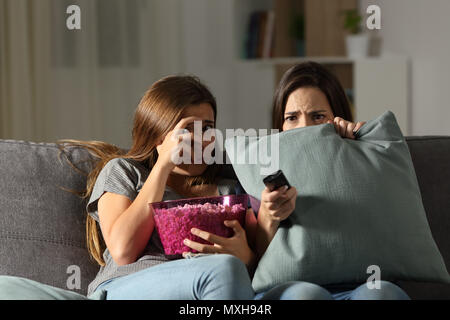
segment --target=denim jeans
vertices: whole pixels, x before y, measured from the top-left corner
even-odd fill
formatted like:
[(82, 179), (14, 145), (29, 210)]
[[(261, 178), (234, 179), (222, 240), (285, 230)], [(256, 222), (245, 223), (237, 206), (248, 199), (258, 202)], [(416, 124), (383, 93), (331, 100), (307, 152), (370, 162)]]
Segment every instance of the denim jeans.
[(106, 300), (216, 300), (243, 299), (250, 300), (254, 298), (254, 294), (248, 272), (244, 263), (236, 257), (226, 254), (214, 254), (187, 259), (180, 259), (167, 262), (121, 277), (106, 281), (95, 290), (106, 290)]
[(341, 290), (337, 287), (328, 290), (318, 285), (309, 282), (291, 281), (277, 286), (265, 292), (259, 293), (255, 296), (255, 300), (410, 300), (407, 294), (399, 287), (391, 282), (383, 281), (379, 281), (379, 288), (369, 289), (366, 283), (363, 284), (351, 290)]

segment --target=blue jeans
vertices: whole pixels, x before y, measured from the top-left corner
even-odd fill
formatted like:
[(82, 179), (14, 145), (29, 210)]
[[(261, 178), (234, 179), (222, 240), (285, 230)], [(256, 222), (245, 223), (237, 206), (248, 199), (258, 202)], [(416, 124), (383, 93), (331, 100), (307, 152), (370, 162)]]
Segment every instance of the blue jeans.
[(255, 300), (410, 300), (407, 294), (399, 287), (391, 282), (383, 281), (379, 281), (380, 288), (369, 289), (365, 283), (351, 290), (347, 290), (343, 291), (336, 288), (330, 291), (318, 285), (309, 282), (291, 281), (277, 286), (265, 292), (259, 293), (255, 296)]
[(227, 300), (231, 299), (236, 300), (243, 299), (250, 300), (254, 298), (254, 294), (248, 272), (244, 263), (234, 256), (226, 254), (216, 254), (187, 259), (180, 259), (167, 262), (121, 277), (106, 281), (95, 290), (106, 290), (106, 300), (113, 300)]

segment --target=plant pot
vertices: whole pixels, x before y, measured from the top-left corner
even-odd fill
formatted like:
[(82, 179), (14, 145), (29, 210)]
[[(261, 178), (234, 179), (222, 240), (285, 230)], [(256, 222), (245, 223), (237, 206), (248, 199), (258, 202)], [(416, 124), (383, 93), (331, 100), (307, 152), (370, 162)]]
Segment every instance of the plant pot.
[(369, 38), (368, 34), (356, 34), (354, 35), (347, 35), (346, 40), (347, 56), (351, 58), (361, 58), (366, 57), (368, 56), (369, 42)]

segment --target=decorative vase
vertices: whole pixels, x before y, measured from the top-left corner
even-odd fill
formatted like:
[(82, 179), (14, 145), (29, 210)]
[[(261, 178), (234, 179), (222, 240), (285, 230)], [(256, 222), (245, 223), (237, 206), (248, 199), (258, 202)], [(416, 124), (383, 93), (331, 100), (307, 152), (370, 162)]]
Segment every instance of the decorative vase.
[(364, 33), (361, 34), (347, 35), (346, 40), (347, 56), (351, 58), (363, 58), (368, 56), (369, 42), (369, 38), (368, 34), (362, 34)]

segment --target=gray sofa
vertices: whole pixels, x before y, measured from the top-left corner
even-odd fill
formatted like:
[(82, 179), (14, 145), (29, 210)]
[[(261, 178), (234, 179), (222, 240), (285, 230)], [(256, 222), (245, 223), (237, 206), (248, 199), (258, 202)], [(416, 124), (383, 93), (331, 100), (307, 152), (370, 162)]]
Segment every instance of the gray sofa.
[[(89, 257), (85, 243), (85, 204), (80, 198), (64, 189), (82, 190), (87, 178), (80, 172), (88, 172), (96, 159), (83, 149), (73, 147), (61, 155), (55, 143), (39, 143), (11, 140), (0, 140), (0, 275), (13, 275), (27, 278), (86, 295), (88, 283), (95, 277), (98, 267)], [(450, 269), (450, 238), (448, 234), (450, 230), (450, 137), (436, 136), (407, 138), (432, 233), (442, 254), (448, 269)], [(398, 283), (414, 299), (450, 299), (450, 285), (442, 284), (407, 282)], [(74, 170), (67, 162), (67, 158), (75, 162), (80, 171)], [(81, 281), (79, 286), (73, 280), (79, 271)], [(227, 169), (225, 175), (230, 175), (232, 170)]]

